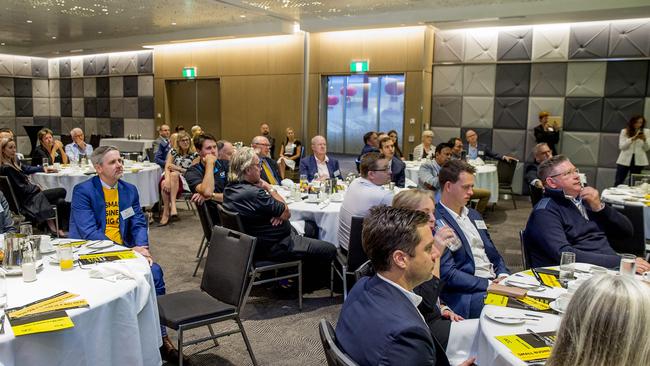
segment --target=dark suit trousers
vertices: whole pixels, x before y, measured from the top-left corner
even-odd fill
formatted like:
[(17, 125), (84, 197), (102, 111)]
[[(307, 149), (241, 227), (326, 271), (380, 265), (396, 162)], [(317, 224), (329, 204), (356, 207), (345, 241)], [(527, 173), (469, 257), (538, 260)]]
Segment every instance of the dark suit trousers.
[(68, 228), (70, 212), (70, 203), (65, 201), (66, 191), (64, 188), (55, 188), (42, 191), (42, 192), (47, 199), (52, 205), (56, 205), (57, 209), (57, 215), (59, 223), (59, 228), (65, 230)]

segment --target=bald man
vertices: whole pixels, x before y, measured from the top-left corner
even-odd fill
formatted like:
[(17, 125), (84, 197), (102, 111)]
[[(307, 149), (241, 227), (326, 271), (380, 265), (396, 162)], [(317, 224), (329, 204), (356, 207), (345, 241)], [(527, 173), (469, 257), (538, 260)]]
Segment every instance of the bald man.
[(251, 146), (255, 151), (259, 158), (262, 170), (261, 175), (262, 179), (272, 185), (279, 185), (282, 180), (277, 162), (271, 158), (271, 150), (270, 152), (271, 145), (268, 139), (264, 136), (255, 136), (252, 141)]
[(89, 158), (93, 151), (93, 147), (89, 144), (85, 142), (85, 136), (83, 130), (80, 128), (73, 128), (70, 132), (71, 137), (73, 142), (65, 146), (65, 151), (67, 156), (70, 162), (74, 163), (79, 162), (80, 157), (85, 157)]

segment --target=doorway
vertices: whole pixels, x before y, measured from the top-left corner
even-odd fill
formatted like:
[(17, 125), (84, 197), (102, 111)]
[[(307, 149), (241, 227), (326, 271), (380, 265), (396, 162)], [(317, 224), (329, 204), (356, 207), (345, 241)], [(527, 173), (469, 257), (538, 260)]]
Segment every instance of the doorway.
[(221, 136), (220, 84), (219, 79), (197, 79), (193, 80), (166, 80), (166, 89), (169, 111), (169, 122), (172, 128), (182, 124), (188, 132), (192, 126), (197, 124), (201, 126), (203, 130), (216, 136)]

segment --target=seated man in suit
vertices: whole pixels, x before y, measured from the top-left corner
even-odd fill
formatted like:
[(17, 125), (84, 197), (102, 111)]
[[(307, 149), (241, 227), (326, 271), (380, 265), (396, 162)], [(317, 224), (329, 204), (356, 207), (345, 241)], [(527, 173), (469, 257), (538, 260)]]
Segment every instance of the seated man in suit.
[[(110, 240), (117, 244), (130, 248), (139, 253), (149, 261), (156, 292), (158, 296), (166, 294), (162, 268), (154, 262), (149, 250), (148, 228), (145, 216), (140, 206), (138, 192), (135, 186), (120, 179), (123, 174), (122, 159), (118, 150), (111, 146), (101, 146), (94, 150), (91, 159), (98, 176), (76, 185), (73, 191), (69, 237), (90, 240)], [(165, 327), (161, 326), (163, 344), (160, 350), (162, 358), (170, 362), (178, 362), (178, 353), (173, 344), (167, 335)]]
[(166, 160), (169, 153), (172, 147), (169, 138), (169, 134), (166, 140), (162, 139), (159, 141), (158, 148), (154, 150), (154, 162), (160, 166), (165, 171)]
[(420, 188), (432, 190), (435, 192), (435, 196), (436, 202), (439, 201), (440, 193), (440, 186), (438, 176), (441, 168), (451, 157), (451, 147), (446, 143), (441, 143), (436, 146), (435, 153), (435, 158), (432, 160), (428, 160), (422, 163), (418, 171), (418, 187)]
[(327, 144), (326, 140), (323, 136), (317, 135), (311, 139), (311, 147), (314, 154), (306, 158), (301, 159), (299, 169), (300, 175), (307, 175), (307, 179), (310, 181), (314, 179), (315, 174), (318, 173), (319, 180), (331, 178), (336, 178), (343, 179), (337, 159), (327, 157)]
[[(449, 365), (444, 349), (434, 337), (417, 307), (423, 298), (413, 292), (414, 288), (432, 278), (434, 267), (440, 256), (440, 247), (435, 244), (426, 213), (407, 209), (379, 206), (372, 209), (364, 221), (363, 236), (363, 247), (376, 271), (376, 275), (360, 279), (353, 287), (343, 305), (336, 328), (336, 340), (344, 352), (359, 365)], [(474, 359), (469, 359), (461, 365), (471, 365)]]
[(400, 159), (395, 156), (394, 143), (390, 137), (387, 135), (379, 139), (379, 147), (380, 151), (385, 157), (389, 162), (389, 168), (391, 172), (391, 180), (398, 187), (404, 188), (406, 181), (405, 172), (406, 164)]
[(447, 143), (451, 148), (451, 160), (465, 160), (466, 156), (466, 152), (463, 148), (463, 143), (461, 138), (457, 137), (454, 137), (450, 139)]
[(484, 297), (488, 288), (491, 283), (498, 283), (510, 273), (503, 259), (490, 239), (487, 227), (480, 214), (475, 210), (465, 207), (471, 196), (474, 183), (475, 168), (465, 162), (458, 160), (451, 160), (444, 165), (439, 174), (439, 180), (441, 188), (441, 198), (436, 207), (436, 217), (443, 220), (454, 230), (462, 245), (457, 251), (446, 250), (442, 256), (441, 265), (441, 279), (446, 283), (440, 296), (453, 311), (465, 318), (479, 318), (484, 302)]
[(262, 172), (261, 175), (262, 179), (272, 185), (279, 185), (282, 179), (280, 175), (279, 168), (276, 161), (272, 159), (270, 151), (271, 145), (266, 137), (262, 136), (255, 136), (252, 141), (251, 146), (257, 153), (261, 163)]
[(165, 144), (165, 145), (169, 143), (169, 138), (171, 134), (171, 131), (169, 125), (165, 124), (161, 124), (157, 129), (159, 136), (153, 141), (152, 146), (152, 150), (155, 154), (158, 150), (160, 144)]
[(378, 145), (378, 136), (376, 132), (374, 131), (370, 131), (363, 135), (364, 145), (358, 159), (361, 160), (361, 157), (367, 153), (372, 152), (379, 152)]
[(517, 159), (513, 157), (501, 154), (493, 151), (486, 145), (478, 142), (478, 134), (474, 131), (470, 129), (466, 133), (466, 138), (467, 144), (465, 147), (465, 151), (467, 151), (467, 157), (470, 159), (475, 159), (479, 158), (484, 159), (487, 157), (497, 160), (503, 160), (507, 162), (513, 161), (517, 161)]
[[(615, 269), (620, 263), (620, 256), (611, 248), (606, 233), (612, 233), (624, 237), (632, 237), (634, 228), (628, 218), (613, 208), (602, 203), (597, 190), (591, 187), (582, 187), (578, 170), (564, 155), (558, 155), (546, 160), (539, 166), (538, 175), (545, 188), (544, 196), (534, 208), (528, 220), (524, 234), (524, 242), (531, 259), (531, 267), (559, 265), (562, 252), (572, 252), (576, 254), (576, 262), (584, 262)], [(641, 258), (636, 258), (636, 272), (642, 273), (650, 270), (650, 264)]]
[(550, 147), (545, 143), (538, 143), (534, 148), (534, 163), (530, 164), (526, 167), (524, 176), (526, 184), (529, 185), (531, 199), (533, 206), (540, 200), (543, 193), (543, 183), (538, 177), (538, 169), (540, 164), (545, 160), (553, 156)]

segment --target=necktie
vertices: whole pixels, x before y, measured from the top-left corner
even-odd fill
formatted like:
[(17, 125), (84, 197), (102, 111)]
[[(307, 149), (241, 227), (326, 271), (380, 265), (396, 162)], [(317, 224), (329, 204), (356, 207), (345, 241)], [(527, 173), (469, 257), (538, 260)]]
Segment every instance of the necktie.
[(277, 181), (274, 176), (271, 170), (267, 160), (263, 160), (263, 169), (267, 177), (268, 181), (269, 184), (273, 185), (277, 185)]

